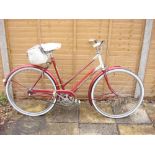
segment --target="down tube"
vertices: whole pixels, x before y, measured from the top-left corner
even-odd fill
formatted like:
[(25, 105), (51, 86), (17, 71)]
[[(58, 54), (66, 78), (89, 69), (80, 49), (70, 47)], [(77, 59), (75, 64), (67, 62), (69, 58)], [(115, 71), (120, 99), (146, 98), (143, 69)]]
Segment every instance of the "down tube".
[(85, 82), (88, 78), (88, 77), (94, 73), (95, 72), (95, 68), (94, 68), (90, 70), (81, 80), (74, 85), (71, 91), (75, 92), (80, 88), (81, 84)]

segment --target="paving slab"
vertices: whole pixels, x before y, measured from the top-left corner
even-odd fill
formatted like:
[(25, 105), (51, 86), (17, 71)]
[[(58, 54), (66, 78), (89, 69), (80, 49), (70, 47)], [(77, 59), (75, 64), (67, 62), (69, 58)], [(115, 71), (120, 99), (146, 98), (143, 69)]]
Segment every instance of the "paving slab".
[(151, 123), (151, 121), (148, 116), (144, 108), (143, 107), (142, 105), (135, 113), (125, 118), (120, 119), (116, 119), (117, 124), (118, 123), (133, 124), (140, 124), (144, 123), (149, 124)]
[[(67, 107), (56, 105), (53, 110), (42, 116), (35, 117), (31, 117), (23, 115), (13, 110), (9, 120), (6, 125), (2, 128), (0, 130), (0, 134), (3, 135), (27, 135), (44, 134), (59, 134), (57, 133), (64, 134), (78, 134), (78, 111), (79, 107), (77, 106), (73, 106)], [(76, 122), (76, 124), (75, 124), (71, 122)], [(60, 125), (58, 124), (59, 122), (60, 124)]]
[(45, 135), (68, 135), (79, 134), (78, 123), (53, 123), (45, 121), (48, 119), (45, 116), (33, 117), (24, 116), (14, 121), (15, 120), (11, 121), (11, 120), (8, 122), (6, 127), (1, 131), (0, 132), (1, 135), (40, 135), (38, 134)]
[(46, 127), (46, 121), (44, 116), (34, 117), (23, 116), (21, 117), (15, 121), (16, 120), (10, 120), (7, 124), (4, 129), (5, 134), (8, 135), (32, 135), (36, 134), (40, 131)]
[(65, 123), (70, 123), (68, 122), (77, 123), (78, 121), (78, 112), (79, 106), (65, 106), (55, 105), (55, 107), (45, 115), (45, 116), (47, 123), (59, 123), (57, 122), (62, 123), (62, 122)]
[(155, 127), (154, 129), (153, 125), (124, 125), (120, 124), (122, 125), (118, 125), (118, 128), (121, 135), (155, 135)]
[(96, 111), (88, 102), (82, 102), (80, 106), (80, 112), (79, 116), (80, 114), (79, 122), (82, 123), (115, 123), (115, 120), (113, 119), (108, 118), (104, 116), (103, 116)]
[(45, 128), (37, 133), (40, 135), (78, 135), (79, 133), (78, 123), (48, 123), (46, 127), (47, 128)]
[(146, 103), (145, 102), (144, 107), (146, 111), (149, 116), (149, 117), (154, 124), (155, 122), (155, 102), (153, 103)]
[(116, 124), (80, 124), (79, 126), (80, 130), (80, 134), (83, 135), (117, 135), (118, 133)]

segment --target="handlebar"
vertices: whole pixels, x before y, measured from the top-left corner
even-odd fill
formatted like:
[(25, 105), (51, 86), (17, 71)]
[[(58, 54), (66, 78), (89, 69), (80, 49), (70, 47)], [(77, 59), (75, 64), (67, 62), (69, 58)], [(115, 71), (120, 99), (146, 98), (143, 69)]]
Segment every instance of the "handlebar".
[(95, 39), (89, 39), (89, 42), (93, 44), (91, 45), (95, 48), (100, 48), (101, 46), (104, 42), (104, 40), (100, 40), (102, 41)]

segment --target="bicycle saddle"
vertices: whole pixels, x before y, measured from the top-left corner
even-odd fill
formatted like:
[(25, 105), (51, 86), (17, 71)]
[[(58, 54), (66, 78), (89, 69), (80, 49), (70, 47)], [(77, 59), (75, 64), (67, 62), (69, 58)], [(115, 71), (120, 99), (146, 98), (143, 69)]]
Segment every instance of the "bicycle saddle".
[(54, 50), (62, 48), (61, 47), (61, 43), (43, 43), (45, 44), (41, 44), (41, 46), (45, 52), (53, 51)]

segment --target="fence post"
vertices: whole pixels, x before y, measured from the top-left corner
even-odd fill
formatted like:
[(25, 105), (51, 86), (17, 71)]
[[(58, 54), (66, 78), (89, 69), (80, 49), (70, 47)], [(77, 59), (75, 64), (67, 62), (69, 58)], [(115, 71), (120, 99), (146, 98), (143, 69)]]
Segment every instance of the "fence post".
[[(153, 25), (153, 20), (151, 19), (147, 19), (146, 22), (144, 36), (142, 48), (140, 61), (138, 75), (139, 77), (142, 81), (143, 83), (144, 79), (145, 73), (147, 62), (149, 51), (151, 40), (151, 36)], [(137, 82), (135, 92), (135, 97), (137, 97), (139, 93), (138, 84)]]
[(2, 60), (2, 63), (4, 76), (5, 78), (10, 71), (9, 60), (9, 59), (7, 47), (6, 36), (5, 30), (4, 19), (0, 19), (0, 48)]

